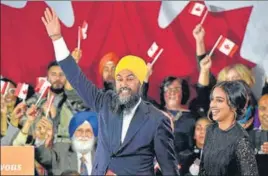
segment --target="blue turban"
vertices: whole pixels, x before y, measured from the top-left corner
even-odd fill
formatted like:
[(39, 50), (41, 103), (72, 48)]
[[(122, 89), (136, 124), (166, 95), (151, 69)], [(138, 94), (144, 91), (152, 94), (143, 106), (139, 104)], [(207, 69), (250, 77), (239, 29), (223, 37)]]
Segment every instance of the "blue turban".
[(98, 124), (97, 113), (93, 112), (86, 111), (82, 112), (79, 112), (74, 115), (70, 122), (69, 127), (69, 133), (70, 137), (73, 137), (73, 135), (77, 128), (86, 121), (88, 121), (90, 124), (93, 130), (93, 131), (95, 138), (98, 134)]

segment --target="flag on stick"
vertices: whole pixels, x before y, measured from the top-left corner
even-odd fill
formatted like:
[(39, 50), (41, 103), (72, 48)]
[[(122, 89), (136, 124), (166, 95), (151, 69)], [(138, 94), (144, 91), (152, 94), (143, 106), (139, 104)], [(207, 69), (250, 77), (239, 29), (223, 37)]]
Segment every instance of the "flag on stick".
[(205, 14), (202, 18), (201, 23), (200, 21), (201, 26), (204, 22), (208, 14), (208, 10), (206, 10)]
[(227, 38), (222, 36), (222, 34), (218, 39), (214, 46), (213, 47), (210, 53), (209, 52), (209, 56), (211, 56), (216, 48), (220, 51), (226, 55), (230, 57), (232, 57), (236, 51), (237, 51), (238, 47), (234, 42)]
[(191, 5), (189, 9), (189, 11), (192, 15), (199, 16), (199, 17), (202, 16), (202, 15), (206, 9), (206, 6), (203, 4), (197, 2), (192, 4)]
[(223, 37), (222, 38), (219, 43), (217, 47), (217, 49), (226, 55), (230, 57), (232, 57), (234, 55), (238, 48), (238, 44), (237, 46), (234, 42), (227, 38)]
[(205, 5), (197, 2), (192, 4), (191, 5), (189, 9), (189, 13), (196, 16), (200, 17), (203, 16), (201, 20), (200, 24), (203, 24), (207, 16), (208, 12), (208, 10)]
[(8, 83), (10, 82), (6, 82), (1, 80), (1, 94), (4, 95), (5, 95), (6, 91), (8, 87)]
[(158, 59), (162, 53), (164, 49), (159, 47), (156, 43), (157, 42), (153, 42), (153, 43), (149, 49), (148, 48), (147, 54), (149, 57), (153, 59), (152, 64), (153, 66), (155, 63)]
[(39, 90), (36, 92), (40, 94), (40, 96), (36, 103), (36, 107), (37, 106), (41, 99), (45, 97), (49, 90), (51, 85), (47, 80), (41, 80), (38, 86), (37, 84), (37, 87), (39, 87)]
[(78, 30), (78, 45), (77, 46), (78, 50), (80, 50), (81, 40), (85, 40), (87, 37), (88, 23), (85, 21), (84, 21), (81, 28), (79, 25)]
[(16, 96), (24, 101), (25, 101), (25, 100), (27, 96), (29, 85), (25, 83), (19, 83), (17, 86), (16, 90), (15, 91), (15, 96)]
[(48, 98), (49, 102), (48, 107), (46, 113), (46, 118), (48, 118), (49, 113), (50, 109), (55, 97), (55, 95), (51, 95), (50, 98), (49, 100)]

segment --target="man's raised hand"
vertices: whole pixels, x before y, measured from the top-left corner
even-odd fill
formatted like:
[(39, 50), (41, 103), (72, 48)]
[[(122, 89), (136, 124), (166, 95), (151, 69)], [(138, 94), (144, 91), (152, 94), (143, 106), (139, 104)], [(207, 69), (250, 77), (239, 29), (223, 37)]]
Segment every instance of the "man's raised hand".
[(46, 10), (44, 12), (44, 16), (41, 17), (42, 21), (46, 28), (47, 32), (49, 36), (52, 40), (56, 40), (60, 38), (61, 38), (61, 32), (60, 23), (58, 18), (54, 10), (52, 9), (46, 8)]

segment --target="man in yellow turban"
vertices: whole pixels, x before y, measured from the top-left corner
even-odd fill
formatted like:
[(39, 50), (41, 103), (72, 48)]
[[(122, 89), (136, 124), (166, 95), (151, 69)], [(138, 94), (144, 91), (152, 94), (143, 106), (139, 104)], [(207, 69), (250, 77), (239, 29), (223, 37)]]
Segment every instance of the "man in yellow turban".
[(137, 56), (129, 55), (122, 58), (118, 63), (115, 69), (115, 83), (116, 91), (112, 90), (104, 92), (97, 88), (92, 82), (88, 80), (72, 57), (61, 34), (60, 25), (57, 16), (53, 10), (51, 14), (50, 9), (46, 9), (45, 16), (41, 18), (53, 43), (56, 59), (64, 72), (68, 80), (87, 105), (99, 114), (98, 117), (99, 126), (98, 131), (98, 143), (92, 170), (92, 175), (154, 175), (154, 158), (156, 157), (161, 169), (163, 175), (180, 175), (177, 167), (178, 163), (175, 156), (174, 145), (174, 139), (171, 126), (170, 121), (165, 115), (148, 102), (142, 100), (139, 93), (147, 72), (147, 68), (143, 59)]
[(137, 103), (140, 99), (140, 97), (139, 93), (147, 72), (147, 69), (146, 64), (142, 58), (135, 56), (131, 55), (127, 55), (129, 56), (126, 56), (121, 59), (116, 67), (115, 72), (116, 91), (117, 95), (112, 99), (112, 103), (111, 105), (112, 111), (118, 114), (122, 113), (122, 111), (129, 112)]

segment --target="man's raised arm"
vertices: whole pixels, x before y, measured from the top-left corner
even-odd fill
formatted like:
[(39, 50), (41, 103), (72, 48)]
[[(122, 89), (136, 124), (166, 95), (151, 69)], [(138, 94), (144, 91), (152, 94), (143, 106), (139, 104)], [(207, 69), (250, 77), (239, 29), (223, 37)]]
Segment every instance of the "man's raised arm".
[(52, 9), (46, 8), (42, 20), (46, 28), (48, 35), (52, 39), (55, 53), (55, 57), (62, 69), (65, 74), (67, 79), (78, 94), (83, 100), (87, 105), (95, 111), (98, 112), (104, 101), (105, 94), (100, 91), (92, 82), (88, 80), (77, 64), (74, 59), (70, 54), (70, 52), (61, 34), (60, 23), (58, 18), (54, 10)]

